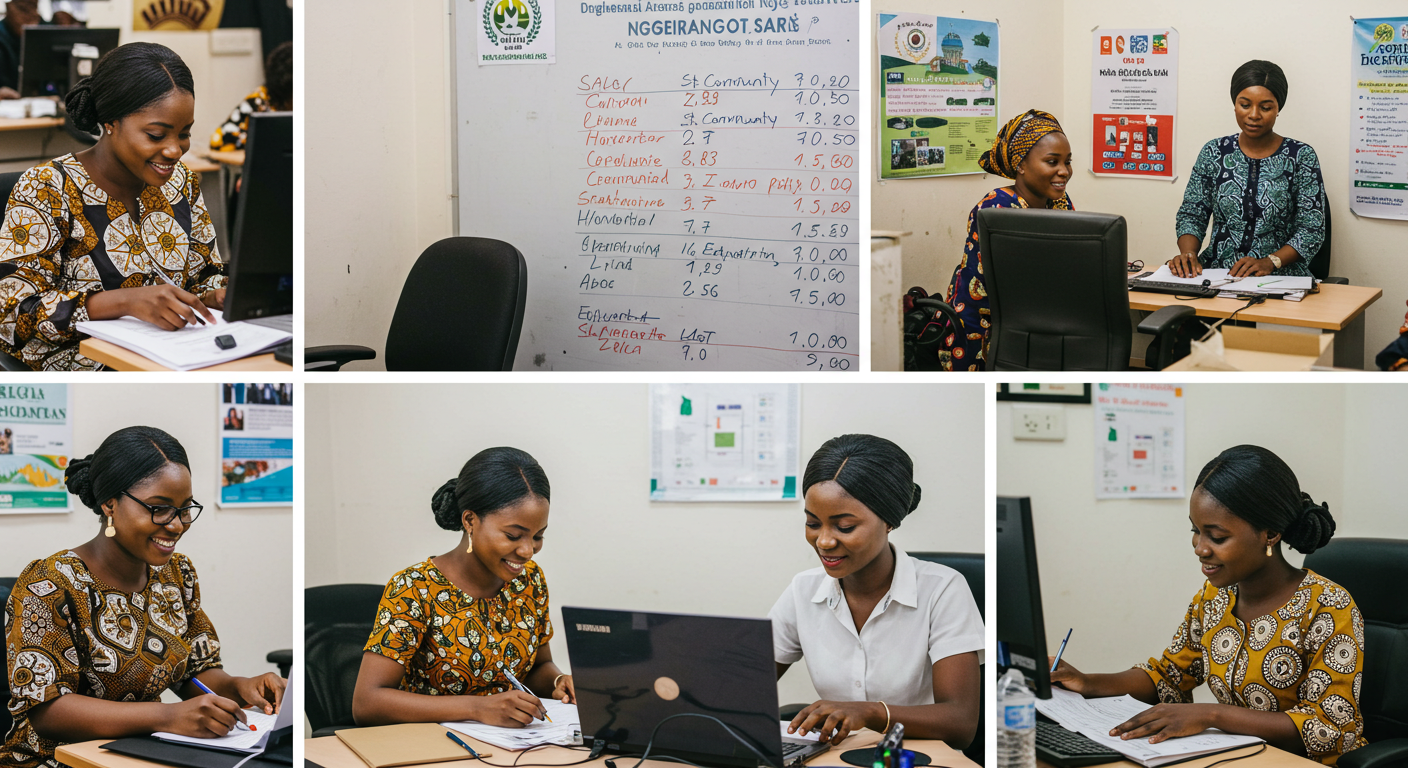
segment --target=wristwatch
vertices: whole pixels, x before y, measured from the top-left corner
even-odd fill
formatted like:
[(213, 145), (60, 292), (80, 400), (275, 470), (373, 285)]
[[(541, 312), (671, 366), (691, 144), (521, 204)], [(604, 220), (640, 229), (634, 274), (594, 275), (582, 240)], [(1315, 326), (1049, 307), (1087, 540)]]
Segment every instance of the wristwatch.
[(1280, 258), (1274, 254), (1271, 254), (1268, 258), (1272, 263), (1274, 269), (1280, 269), (1282, 266), (1282, 262)]

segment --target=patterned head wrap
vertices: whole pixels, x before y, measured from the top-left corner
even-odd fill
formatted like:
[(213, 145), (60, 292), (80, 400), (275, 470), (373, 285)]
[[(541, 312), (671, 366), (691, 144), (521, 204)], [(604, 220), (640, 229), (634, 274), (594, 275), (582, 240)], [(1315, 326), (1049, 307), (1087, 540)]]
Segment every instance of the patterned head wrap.
[(1033, 109), (1010, 120), (999, 131), (990, 150), (980, 157), (979, 164), (985, 171), (1015, 180), (1017, 166), (1037, 143), (1048, 134), (1062, 131), (1060, 124), (1054, 116), (1049, 113)]

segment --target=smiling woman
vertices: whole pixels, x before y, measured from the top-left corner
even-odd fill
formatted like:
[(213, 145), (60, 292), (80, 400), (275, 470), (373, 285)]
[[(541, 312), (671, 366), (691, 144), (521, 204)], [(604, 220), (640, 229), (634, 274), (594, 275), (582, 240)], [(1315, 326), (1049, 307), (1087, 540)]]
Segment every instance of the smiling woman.
[(76, 322), (134, 316), (169, 331), (215, 319), (208, 308), (223, 307), (225, 277), (213, 230), (197, 179), (179, 160), (189, 148), (194, 111), (194, 88), (190, 71), (176, 53), (156, 43), (133, 43), (116, 48), (98, 60), (92, 77), (82, 79), (65, 97), (68, 114), (78, 128), (101, 135), (94, 147), (61, 157), (27, 170), (14, 187), (0, 232), (0, 348), (36, 370), (93, 370), (99, 364), (79, 354)]
[[(271, 713), (279, 705), (286, 682), (272, 673), (252, 678), (229, 676), (222, 668), (219, 638), (202, 608), (198, 579), (192, 563), (174, 549), (199, 516), (203, 507), (192, 498), (190, 470), (184, 447), (170, 435), (152, 427), (130, 427), (111, 434), (91, 456), (71, 462), (64, 476), (68, 489), (103, 519), (97, 535), (87, 543), (31, 563), (16, 581), (6, 607), (5, 625), (9, 652), (9, 710), (15, 722), (0, 750), (0, 765), (33, 768), (58, 765), (53, 752), (64, 743), (142, 735), (163, 731), (197, 737), (224, 736), (242, 719), (241, 707), (258, 706)], [(168, 688), (186, 700), (178, 704), (162, 704), (159, 696)], [(197, 680), (216, 693), (202, 693)]]

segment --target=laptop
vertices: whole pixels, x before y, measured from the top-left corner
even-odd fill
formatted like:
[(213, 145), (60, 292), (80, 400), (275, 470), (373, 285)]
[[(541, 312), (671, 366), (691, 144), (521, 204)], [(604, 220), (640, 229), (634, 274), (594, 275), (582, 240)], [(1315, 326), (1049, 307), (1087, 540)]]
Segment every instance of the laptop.
[[(755, 768), (761, 765), (796, 766), (830, 748), (829, 744), (785, 737), (780, 729), (771, 621), (759, 619), (564, 607), (562, 612), (584, 742), (604, 741), (604, 751), (641, 755), (655, 733), (650, 755), (661, 754), (708, 765)], [(723, 722), (740, 737), (735, 739), (720, 723), (700, 717), (680, 717), (661, 724), (665, 718), (680, 714), (707, 715)]]

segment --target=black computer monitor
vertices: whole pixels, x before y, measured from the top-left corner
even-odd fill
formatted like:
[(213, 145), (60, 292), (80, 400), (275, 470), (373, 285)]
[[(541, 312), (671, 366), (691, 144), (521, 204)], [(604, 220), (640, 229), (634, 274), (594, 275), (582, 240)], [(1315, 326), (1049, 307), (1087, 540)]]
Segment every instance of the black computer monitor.
[[(97, 48), (100, 56), (118, 47), (120, 30), (115, 28), (89, 28), (73, 26), (31, 25), (24, 28), (21, 41), (20, 92), (22, 97), (51, 96), (64, 97), (71, 85), (70, 60), (74, 44), (86, 44)], [(85, 73), (74, 73), (73, 78), (81, 78)]]
[(289, 112), (253, 113), (249, 118), (242, 180), (231, 238), (224, 316), (228, 321), (292, 314), (293, 307), (293, 114)]
[(1011, 668), (1020, 669), (1035, 689), (1038, 698), (1049, 699), (1052, 695), (1036, 552), (1031, 513), (1031, 503), (1029, 497), (998, 497), (996, 514), (997, 546), (998, 623), (997, 628), (999, 675)]

